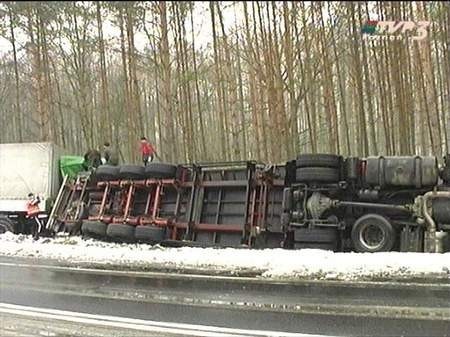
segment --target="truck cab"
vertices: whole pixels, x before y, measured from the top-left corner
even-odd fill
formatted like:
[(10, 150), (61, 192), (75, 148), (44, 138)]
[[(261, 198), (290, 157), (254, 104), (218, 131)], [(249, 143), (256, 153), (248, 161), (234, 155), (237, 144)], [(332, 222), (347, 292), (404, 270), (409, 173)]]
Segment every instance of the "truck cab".
[(288, 178), (283, 197), (283, 223), (286, 229), (286, 244), (292, 248), (304, 248), (320, 245), (327, 249), (343, 251), (354, 250), (361, 252), (375, 252), (395, 250), (419, 252), (419, 251), (436, 252), (443, 251), (448, 240), (448, 233), (450, 221), (450, 196), (448, 182), (445, 173), (448, 169), (446, 160), (443, 168), (439, 169), (437, 157), (431, 156), (398, 156), (386, 157), (382, 156), (362, 158), (352, 157), (346, 158), (330, 154), (304, 154), (288, 164)]

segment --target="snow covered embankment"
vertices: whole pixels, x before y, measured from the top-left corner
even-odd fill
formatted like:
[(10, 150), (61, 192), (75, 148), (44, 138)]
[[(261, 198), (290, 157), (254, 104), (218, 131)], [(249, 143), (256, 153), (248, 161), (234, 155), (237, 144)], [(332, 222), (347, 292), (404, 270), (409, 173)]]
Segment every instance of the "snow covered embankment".
[(209, 271), (216, 274), (239, 275), (243, 272), (258, 275), (263, 278), (280, 279), (319, 279), (342, 280), (369, 280), (409, 278), (442, 278), (450, 280), (450, 254), (402, 253), (395, 252), (371, 254), (351, 253), (339, 253), (310, 249), (292, 251), (280, 249), (253, 250), (228, 248), (224, 249), (208, 248), (169, 248), (140, 244), (119, 244), (88, 240), (77, 237), (60, 236), (53, 239), (42, 238), (35, 242), (28, 236), (5, 233), (0, 236), (0, 255), (5, 256), (55, 260), (71, 266), (94, 266), (108, 268), (118, 268), (142, 270), (169, 270), (182, 272), (191, 271)]

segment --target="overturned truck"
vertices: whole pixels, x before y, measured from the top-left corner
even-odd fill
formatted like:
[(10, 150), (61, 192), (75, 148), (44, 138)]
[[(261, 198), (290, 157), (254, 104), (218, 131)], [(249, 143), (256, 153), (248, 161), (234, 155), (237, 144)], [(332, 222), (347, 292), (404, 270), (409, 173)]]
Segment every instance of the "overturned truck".
[(265, 248), (283, 247), (287, 249), (318, 248), (336, 251), (380, 252), (393, 250), (415, 252), (442, 252), (448, 250), (450, 223), (450, 165), (448, 161), (439, 169), (437, 157), (345, 157), (328, 154), (304, 154), (284, 165), (266, 165), (254, 162), (242, 162), (184, 165), (153, 163), (146, 167), (133, 165), (101, 166), (91, 175), (80, 175), (76, 180), (65, 182), (59, 193), (46, 228), (54, 231), (63, 230), (89, 237), (125, 242), (142, 242), (174, 246), (178, 245)]

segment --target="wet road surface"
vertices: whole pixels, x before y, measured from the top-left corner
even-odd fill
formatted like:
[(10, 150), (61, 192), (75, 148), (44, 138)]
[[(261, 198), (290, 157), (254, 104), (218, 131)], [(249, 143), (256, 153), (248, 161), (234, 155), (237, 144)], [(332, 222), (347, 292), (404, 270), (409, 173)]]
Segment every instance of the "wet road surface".
[[(2, 330), (1, 335), (13, 336), (23, 327), (22, 335), (45, 324), (47, 330), (54, 326), (53, 336), (80, 336), (75, 322), (54, 320), (57, 315), (35, 319), (39, 308), (68, 311), (77, 315), (89, 314), (115, 316), (117, 321), (127, 318), (156, 322), (168, 322), (238, 329), (245, 331), (259, 330), (339, 336), (450, 336), (450, 286), (446, 284), (426, 285), (422, 284), (315, 282), (268, 282), (254, 279), (198, 276), (137, 272), (125, 272), (69, 268), (50, 265), (44, 261), (22, 259), (0, 258), (0, 302), (27, 307), (23, 309), (0, 308)], [(153, 332), (134, 330), (121, 335), (128, 329), (120, 327), (99, 326), (89, 320), (86, 326), (93, 330), (86, 335), (108, 335), (135, 336), (152, 336)], [(190, 335), (177, 330), (173, 332), (159, 331), (156, 335)], [(12, 324), (17, 316), (24, 322), (18, 325)], [(25, 317), (19, 314), (28, 310), (31, 314)]]

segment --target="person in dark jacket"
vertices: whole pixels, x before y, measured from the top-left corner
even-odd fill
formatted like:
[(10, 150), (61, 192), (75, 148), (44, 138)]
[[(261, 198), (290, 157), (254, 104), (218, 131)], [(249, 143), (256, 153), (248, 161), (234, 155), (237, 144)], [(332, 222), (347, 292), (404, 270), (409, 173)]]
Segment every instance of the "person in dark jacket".
[(106, 164), (116, 166), (119, 164), (119, 159), (117, 153), (112, 148), (109, 142), (105, 142), (103, 146), (103, 152), (102, 150), (101, 158), (102, 164)]
[(92, 168), (96, 168), (102, 164), (100, 152), (94, 149), (90, 149), (85, 153), (84, 158), (84, 165), (86, 170), (90, 170)]

